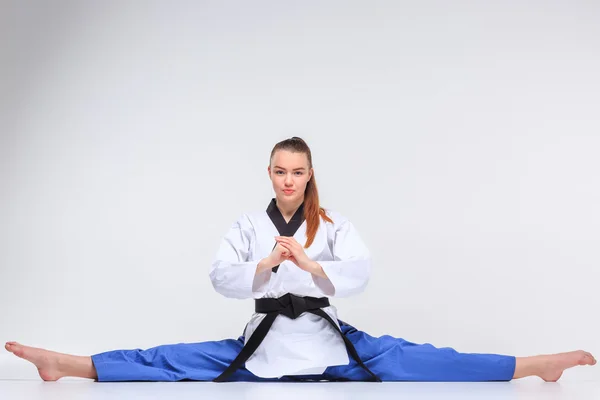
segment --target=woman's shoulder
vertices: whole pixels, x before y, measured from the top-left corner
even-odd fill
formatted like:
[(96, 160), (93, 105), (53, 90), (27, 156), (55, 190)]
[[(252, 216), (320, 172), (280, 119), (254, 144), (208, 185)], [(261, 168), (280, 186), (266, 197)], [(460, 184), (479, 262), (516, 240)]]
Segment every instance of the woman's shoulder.
[(255, 212), (242, 212), (235, 217), (231, 222), (232, 228), (236, 228), (244, 230), (249, 230), (253, 229), (255, 217), (254, 216)]
[(264, 225), (265, 221), (270, 219), (267, 213), (265, 210), (254, 209), (256, 210), (251, 209), (240, 213), (235, 223), (236, 224), (247, 229), (254, 229), (254, 227)]
[(349, 219), (345, 215), (338, 211), (330, 208), (321, 207), (324, 211), (326, 216), (334, 222), (324, 221), (326, 224), (331, 225), (335, 229), (337, 229), (345, 224), (350, 223)]

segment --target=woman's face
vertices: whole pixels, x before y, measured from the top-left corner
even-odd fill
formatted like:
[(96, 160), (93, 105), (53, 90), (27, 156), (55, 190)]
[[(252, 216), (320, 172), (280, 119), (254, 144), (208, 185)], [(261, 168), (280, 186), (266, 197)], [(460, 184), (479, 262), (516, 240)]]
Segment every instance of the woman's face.
[(307, 155), (304, 153), (292, 152), (285, 150), (277, 150), (273, 156), (268, 170), (270, 179), (271, 179), (277, 200), (285, 202), (294, 202), (303, 199), (307, 183), (312, 176), (313, 170), (309, 166)]

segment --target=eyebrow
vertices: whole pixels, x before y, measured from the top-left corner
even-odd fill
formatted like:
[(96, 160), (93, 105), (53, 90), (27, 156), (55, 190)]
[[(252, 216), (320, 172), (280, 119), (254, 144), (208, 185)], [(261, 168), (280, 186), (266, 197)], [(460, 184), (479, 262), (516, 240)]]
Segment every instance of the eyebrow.
[[(297, 170), (305, 170), (305, 168), (303, 167), (298, 167), (300, 168), (295, 168), (294, 171)], [(285, 168), (278, 166), (274, 166), (274, 168), (278, 168), (283, 170), (287, 170)]]

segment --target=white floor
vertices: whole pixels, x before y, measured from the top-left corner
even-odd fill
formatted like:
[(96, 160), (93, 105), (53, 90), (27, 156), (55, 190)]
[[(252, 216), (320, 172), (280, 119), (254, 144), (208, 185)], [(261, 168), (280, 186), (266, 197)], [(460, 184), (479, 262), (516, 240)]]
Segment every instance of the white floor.
[(571, 381), (547, 383), (535, 378), (527, 378), (509, 382), (463, 383), (409, 382), (379, 383), (227, 383), (222, 384), (203, 382), (179, 382), (169, 383), (161, 382), (99, 383), (88, 380), (62, 380), (55, 382), (44, 382), (40, 380), (0, 380), (0, 400), (27, 400), (42, 399), (46, 400), (83, 399), (164, 399), (193, 400), (223, 398), (251, 400), (268, 400), (273, 399), (300, 400), (377, 399), (500, 399), (591, 400), (600, 399), (600, 381)]

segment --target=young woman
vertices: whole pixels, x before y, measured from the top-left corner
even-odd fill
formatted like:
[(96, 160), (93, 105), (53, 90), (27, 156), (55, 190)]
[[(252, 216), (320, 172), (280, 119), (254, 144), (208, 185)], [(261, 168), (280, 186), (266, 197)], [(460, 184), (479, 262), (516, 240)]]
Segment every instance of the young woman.
[(593, 365), (597, 362), (590, 353), (581, 350), (557, 354), (526, 357), (492, 354), (460, 353), (451, 348), (437, 348), (429, 344), (417, 344), (387, 335), (375, 338), (338, 319), (329, 298), (356, 295), (367, 286), (371, 266), (369, 252), (352, 223), (337, 212), (320, 207), (310, 148), (302, 139), (295, 137), (276, 144), (272, 151), (268, 171), (276, 196), (264, 211), (243, 214), (232, 226), (223, 239), (210, 271), (210, 278), (216, 291), (227, 297), (255, 299), (255, 312), (238, 339), (165, 345), (143, 350), (139, 349), (110, 351), (87, 357), (63, 354), (10, 342), (5, 345), (7, 350), (35, 364), (42, 379), (52, 381), (67, 376), (83, 377), (103, 381), (167, 381), (190, 380), (225, 382), (238, 381), (360, 380), (365, 381), (504, 381), (535, 375), (546, 381), (557, 381), (565, 369), (578, 365)]

